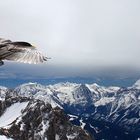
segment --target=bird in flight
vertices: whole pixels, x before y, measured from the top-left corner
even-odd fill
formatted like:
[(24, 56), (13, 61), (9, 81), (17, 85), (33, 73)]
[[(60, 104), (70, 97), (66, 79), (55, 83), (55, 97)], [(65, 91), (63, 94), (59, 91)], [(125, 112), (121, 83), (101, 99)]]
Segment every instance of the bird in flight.
[(24, 42), (14, 42), (10, 40), (5, 40), (7, 39), (0, 38), (0, 66), (4, 65), (4, 64), (3, 60), (7, 60), (21, 62), (25, 63), (34, 64), (42, 63), (46, 61), (47, 61), (48, 58), (38, 51), (37, 51), (36, 47), (32, 46), (30, 43)]

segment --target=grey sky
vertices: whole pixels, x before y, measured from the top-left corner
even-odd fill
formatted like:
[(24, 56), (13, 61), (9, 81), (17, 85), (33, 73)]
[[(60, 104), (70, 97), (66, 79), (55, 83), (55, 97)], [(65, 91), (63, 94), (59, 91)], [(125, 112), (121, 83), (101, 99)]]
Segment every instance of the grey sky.
[[(140, 56), (140, 1), (138, 0), (69, 0), (10, 0), (0, 0), (0, 36), (6, 38), (13, 40), (21, 40), (28, 41), (39, 47), (44, 52), (50, 57), (52, 58), (47, 65), (40, 65), (39, 67), (35, 66), (23, 65), (12, 63), (17, 68), (10, 70), (16, 73), (16, 70), (20, 70), (22, 72), (26, 71), (27, 72), (34, 68), (38, 69), (38, 71), (48, 72), (48, 74), (53, 75), (57, 75), (65, 73), (69, 75), (72, 72), (75, 76), (80, 71), (87, 73), (92, 73), (93, 70), (99, 67), (121, 67), (123, 66), (140, 67), (140, 62), (139, 64)], [(9, 62), (5, 68), (11, 69), (11, 65)]]

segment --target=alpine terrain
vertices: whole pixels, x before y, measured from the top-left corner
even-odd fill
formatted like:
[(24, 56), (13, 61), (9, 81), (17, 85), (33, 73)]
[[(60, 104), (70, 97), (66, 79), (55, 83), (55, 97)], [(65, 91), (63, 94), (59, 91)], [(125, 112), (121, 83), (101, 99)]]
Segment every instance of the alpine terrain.
[[(30, 96), (26, 97), (26, 95), (24, 96), (19, 96), (16, 91), (18, 89), (12, 90), (8, 89), (4, 87), (0, 87), (0, 140), (92, 140), (89, 134), (84, 130), (81, 127), (73, 125), (69, 120), (69, 117), (65, 114), (63, 110), (58, 107), (56, 107), (52, 108), (51, 104), (48, 103), (41, 100), (35, 99)], [(34, 95), (36, 94), (32, 92), (33, 96)], [(32, 85), (31, 88), (33, 88)], [(34, 89), (36, 88), (35, 86)]]
[[(140, 79), (135, 84), (127, 88), (110, 86), (110, 87), (99, 86), (98, 84), (80, 84), (65, 82), (67, 83), (60, 83), (52, 85), (44, 86), (40, 84), (34, 83), (30, 83), (24, 84), (13, 89), (8, 89), (4, 87), (1, 87), (0, 98), (1, 96), (0, 113), (1, 114), (0, 121), (0, 134), (10, 137), (14, 139), (29, 139), (29, 138), (55, 140), (73, 140), (90, 140), (89, 132), (92, 137), (91, 139), (102, 140), (140, 140)], [(64, 112), (67, 114), (65, 116)], [(73, 123), (74, 125), (70, 124)]]

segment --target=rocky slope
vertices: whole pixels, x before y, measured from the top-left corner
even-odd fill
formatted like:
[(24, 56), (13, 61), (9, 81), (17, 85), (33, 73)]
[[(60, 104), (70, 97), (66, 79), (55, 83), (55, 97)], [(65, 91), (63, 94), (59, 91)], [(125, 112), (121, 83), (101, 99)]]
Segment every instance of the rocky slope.
[(2, 96), (0, 102), (0, 111), (1, 109), (0, 116), (0, 138), (4, 140), (4, 139), (15, 140), (91, 140), (91, 138), (87, 132), (80, 128), (80, 127), (72, 125), (69, 121), (69, 117), (65, 114), (63, 110), (58, 107), (53, 108), (50, 104), (43, 102), (45, 101), (38, 100), (28, 97), (23, 97), (16, 95), (13, 91), (9, 91), (5, 88), (1, 87), (1, 90), (0, 95)]

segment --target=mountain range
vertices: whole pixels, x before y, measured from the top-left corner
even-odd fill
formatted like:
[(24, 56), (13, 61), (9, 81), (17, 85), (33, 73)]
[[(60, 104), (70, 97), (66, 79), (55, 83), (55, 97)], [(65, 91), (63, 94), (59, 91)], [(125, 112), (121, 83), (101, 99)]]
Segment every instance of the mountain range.
[[(74, 125), (79, 126), (83, 129), (90, 133), (92, 139), (101, 140), (101, 139), (108, 140), (140, 140), (140, 79), (134, 85), (127, 87), (119, 87), (111, 86), (107, 87), (96, 84), (84, 84), (70, 83), (68, 82), (45, 86), (37, 83), (29, 83), (23, 84), (13, 89), (9, 89), (5, 87), (0, 87), (0, 93), (1, 101), (5, 101), (6, 95), (8, 95), (4, 93), (9, 93), (10, 97), (15, 98), (20, 98), (24, 99), (25, 98), (35, 101), (42, 102), (46, 105), (51, 104), (52, 109), (57, 108), (64, 111), (67, 115), (69, 119)], [(5, 114), (1, 113), (2, 115), (1, 117)]]

